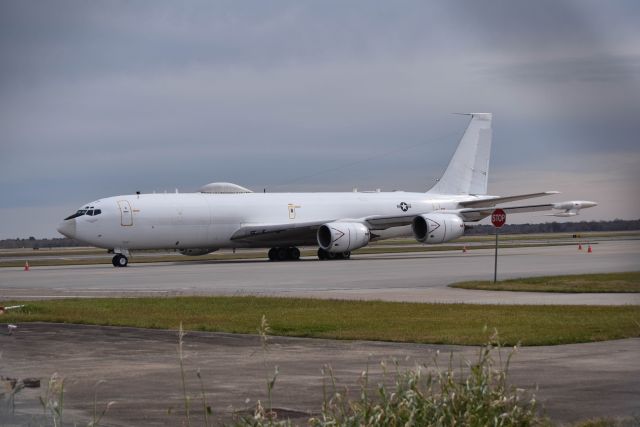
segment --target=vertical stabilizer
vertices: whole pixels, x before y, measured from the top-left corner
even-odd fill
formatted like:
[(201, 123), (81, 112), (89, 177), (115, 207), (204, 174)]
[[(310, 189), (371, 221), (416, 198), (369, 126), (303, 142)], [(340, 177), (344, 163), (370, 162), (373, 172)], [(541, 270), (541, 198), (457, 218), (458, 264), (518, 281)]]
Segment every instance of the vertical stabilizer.
[(487, 186), (492, 134), (491, 125), (492, 113), (472, 113), (470, 122), (446, 170), (441, 178), (428, 192), (440, 194), (475, 194), (482, 195), (487, 193)]

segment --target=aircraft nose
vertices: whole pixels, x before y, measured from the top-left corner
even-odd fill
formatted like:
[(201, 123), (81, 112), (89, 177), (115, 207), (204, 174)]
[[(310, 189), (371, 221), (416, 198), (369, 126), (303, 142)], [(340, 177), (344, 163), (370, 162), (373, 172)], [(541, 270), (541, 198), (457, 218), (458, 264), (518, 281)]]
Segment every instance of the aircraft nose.
[(73, 219), (65, 220), (58, 225), (57, 231), (61, 234), (69, 238), (75, 238), (76, 230), (76, 220), (74, 217)]

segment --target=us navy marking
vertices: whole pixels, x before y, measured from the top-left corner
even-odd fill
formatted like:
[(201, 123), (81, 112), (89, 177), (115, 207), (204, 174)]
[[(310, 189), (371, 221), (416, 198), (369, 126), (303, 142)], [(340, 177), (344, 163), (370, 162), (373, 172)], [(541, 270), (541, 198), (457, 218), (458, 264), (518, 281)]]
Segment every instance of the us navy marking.
[(406, 212), (411, 208), (411, 204), (409, 204), (405, 202), (402, 202), (396, 206), (404, 212)]

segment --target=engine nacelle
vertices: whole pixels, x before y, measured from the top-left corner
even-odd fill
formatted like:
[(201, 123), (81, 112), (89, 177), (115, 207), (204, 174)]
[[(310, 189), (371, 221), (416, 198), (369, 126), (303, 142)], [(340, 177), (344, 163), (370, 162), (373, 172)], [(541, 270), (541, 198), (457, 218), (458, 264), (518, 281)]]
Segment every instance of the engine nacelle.
[(463, 235), (465, 229), (463, 220), (458, 216), (454, 214), (443, 214), (434, 213), (430, 214), (426, 214), (415, 217), (412, 222), (412, 227), (413, 233), (417, 241), (422, 243), (435, 244), (453, 240)]
[(370, 240), (370, 231), (364, 224), (352, 222), (332, 222), (320, 226), (317, 233), (317, 240), (320, 247), (326, 251), (333, 253), (337, 253), (351, 251), (366, 246)]
[(187, 249), (180, 249), (179, 251), (182, 255), (191, 256), (198, 256), (205, 255), (207, 254), (218, 250), (218, 248), (191, 248)]

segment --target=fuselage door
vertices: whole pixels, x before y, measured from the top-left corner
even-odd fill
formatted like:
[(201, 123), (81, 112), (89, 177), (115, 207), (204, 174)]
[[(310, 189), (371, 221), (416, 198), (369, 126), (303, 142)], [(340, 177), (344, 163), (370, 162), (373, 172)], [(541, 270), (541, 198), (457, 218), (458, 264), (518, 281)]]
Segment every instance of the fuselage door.
[(122, 200), (117, 202), (120, 209), (121, 215), (121, 226), (133, 226), (133, 221), (132, 210), (130, 204), (127, 200)]

